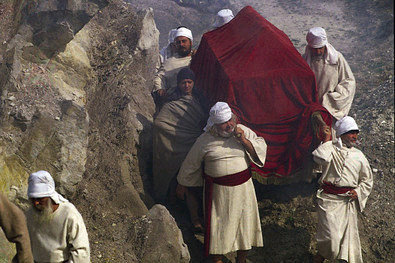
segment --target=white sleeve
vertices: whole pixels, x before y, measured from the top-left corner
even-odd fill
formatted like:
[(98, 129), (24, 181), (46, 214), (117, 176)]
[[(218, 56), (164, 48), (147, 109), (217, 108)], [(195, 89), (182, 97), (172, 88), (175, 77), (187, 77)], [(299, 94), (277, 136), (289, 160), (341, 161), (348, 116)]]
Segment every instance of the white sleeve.
[(178, 183), (184, 186), (190, 187), (201, 186), (203, 185), (202, 168), (205, 153), (203, 145), (201, 142), (200, 136), (189, 151), (185, 159), (182, 164), (178, 174), (177, 179)]
[(248, 139), (251, 143), (258, 157), (258, 161), (253, 159), (248, 151), (245, 151), (251, 162), (252, 162), (259, 167), (263, 167), (265, 162), (267, 151), (267, 145), (263, 137), (259, 137), (256, 133), (247, 127), (243, 125), (238, 125), (238, 127), (242, 128), (244, 132), (246, 139)]

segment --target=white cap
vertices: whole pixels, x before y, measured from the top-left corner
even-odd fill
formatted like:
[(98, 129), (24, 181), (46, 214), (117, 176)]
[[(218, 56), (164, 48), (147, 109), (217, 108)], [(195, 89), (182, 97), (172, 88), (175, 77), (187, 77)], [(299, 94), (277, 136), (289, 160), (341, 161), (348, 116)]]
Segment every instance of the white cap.
[(336, 132), (336, 136), (339, 137), (347, 132), (355, 130), (359, 132), (359, 129), (357, 125), (355, 120), (351, 117), (350, 116), (346, 116), (336, 122), (334, 126), (334, 128)]
[(57, 205), (61, 202), (66, 202), (69, 201), (55, 191), (55, 184), (53, 179), (50, 174), (46, 171), (41, 170), (30, 175), (28, 181), (28, 198), (37, 198), (50, 197)]
[(327, 38), (326, 32), (323, 28), (319, 27), (312, 27), (307, 34), (306, 39), (307, 42), (309, 47), (314, 48), (320, 48), (324, 47), (328, 43)]
[(184, 27), (180, 27), (179, 29), (178, 27), (176, 34), (175, 32), (174, 39), (175, 39), (180, 36), (181, 36), (189, 38), (192, 42), (193, 40), (193, 38), (191, 30), (188, 30), (190, 29)]
[(220, 124), (229, 121), (232, 117), (232, 113), (231, 109), (227, 103), (225, 102), (217, 102), (210, 110), (208, 119), (207, 124), (204, 129), (204, 131), (208, 131), (214, 124)]
[(229, 9), (222, 9), (217, 13), (213, 27), (217, 28), (220, 27), (229, 22), (234, 18), (233, 12)]

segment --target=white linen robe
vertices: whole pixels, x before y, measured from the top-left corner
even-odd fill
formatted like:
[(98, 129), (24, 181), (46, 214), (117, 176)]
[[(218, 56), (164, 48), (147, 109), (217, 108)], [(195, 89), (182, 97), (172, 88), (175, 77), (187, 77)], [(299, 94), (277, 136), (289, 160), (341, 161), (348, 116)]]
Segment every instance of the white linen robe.
[(35, 224), (33, 220), (33, 207), (27, 213), (27, 223), (31, 241), (31, 245), (34, 259), (36, 263), (42, 263), (40, 262), (51, 263), (65, 262), (72, 263), (90, 263), (90, 250), (88, 236), (84, 222), (82, 217), (74, 205), (69, 202), (62, 202), (57, 209), (53, 213), (52, 219), (49, 223), (39, 224)]
[(318, 183), (322, 185), (324, 181), (333, 184), (338, 187), (353, 187), (358, 196), (358, 200), (354, 201), (346, 194), (336, 195), (324, 193), (320, 188), (317, 193), (318, 211), (317, 243), (317, 247), (320, 254), (327, 259), (340, 259), (345, 260), (350, 263), (363, 263), (357, 222), (357, 207), (362, 212), (373, 186), (373, 178), (370, 166), (367, 159), (361, 151), (353, 147), (349, 148), (344, 146), (340, 149), (331, 142), (333, 141), (329, 141), (320, 145), (313, 153), (314, 160), (318, 163), (323, 165), (323, 174)]
[(338, 120), (348, 115), (349, 110), (350, 110), (355, 93), (356, 85), (355, 79), (351, 70), (347, 62), (341, 53), (335, 50), (334, 52), (337, 52), (337, 61), (332, 63), (328, 56), (327, 51), (324, 56), (324, 59), (316, 60), (311, 56), (310, 50), (308, 47), (303, 57), (314, 73), (316, 78), (318, 93), (318, 97), (321, 104), (324, 107), (329, 111), (334, 118)]
[[(253, 246), (263, 246), (263, 241), (259, 214), (254, 186), (251, 177), (247, 182), (236, 186), (224, 186), (213, 183), (213, 196), (211, 222), (210, 245), (209, 254), (225, 254), (233, 251), (242, 250), (249, 250)], [(248, 168), (251, 160), (249, 154), (239, 142), (234, 137), (226, 138), (218, 136), (214, 136), (207, 131), (200, 136), (192, 147), (182, 165), (177, 178), (179, 184), (190, 187), (203, 185), (202, 170), (203, 161), (206, 174), (213, 177), (220, 177), (240, 172)], [(246, 137), (252, 144), (259, 158), (255, 164), (262, 167), (265, 161), (267, 147), (263, 138), (256, 135), (253, 131), (239, 123), (238, 127), (242, 128)]]
[(189, 66), (192, 58), (192, 56), (180, 57), (177, 55), (169, 58), (165, 60), (158, 70), (154, 79), (154, 87), (152, 91), (153, 93), (161, 89), (164, 89), (168, 95), (172, 95), (175, 91), (177, 87), (177, 74), (181, 69)]

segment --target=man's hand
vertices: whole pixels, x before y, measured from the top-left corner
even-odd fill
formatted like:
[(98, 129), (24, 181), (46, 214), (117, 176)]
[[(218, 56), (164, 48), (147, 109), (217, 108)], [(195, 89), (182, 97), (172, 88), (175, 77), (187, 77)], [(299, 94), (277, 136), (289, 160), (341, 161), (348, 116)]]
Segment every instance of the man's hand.
[(167, 95), (166, 90), (162, 89), (160, 89), (155, 92), (157, 93), (159, 97), (163, 97)]
[(355, 200), (358, 199), (358, 196), (356, 191), (355, 190), (351, 190), (348, 192), (348, 196), (349, 195), (351, 199)]
[(237, 127), (235, 128), (233, 133), (234, 133), (235, 138), (241, 142), (242, 142), (242, 140), (246, 139), (245, 136), (244, 131), (239, 127)]
[(179, 199), (184, 200), (185, 198), (185, 196), (188, 190), (187, 187), (183, 186), (184, 185), (177, 184), (176, 190), (176, 194)]
[(324, 134), (324, 138), (323, 142), (326, 142), (331, 140), (331, 127), (330, 127), (326, 125), (322, 125), (321, 127), (320, 125), (320, 129)]

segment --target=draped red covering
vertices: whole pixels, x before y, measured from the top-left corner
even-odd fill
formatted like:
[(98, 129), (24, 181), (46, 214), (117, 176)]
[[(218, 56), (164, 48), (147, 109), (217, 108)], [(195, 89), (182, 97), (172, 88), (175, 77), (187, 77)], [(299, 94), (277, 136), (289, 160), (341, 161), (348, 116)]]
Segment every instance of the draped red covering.
[(204, 34), (198, 49), (192, 61), (191, 66), (196, 75), (196, 87), (202, 91), (211, 105), (218, 101), (226, 101), (243, 124), (255, 131), (258, 135), (264, 137), (268, 145), (267, 158), (263, 169), (253, 167), (260, 175), (266, 177), (274, 175), (279, 177), (288, 176), (303, 165), (304, 158), (310, 154), (309, 150), (313, 139), (313, 133), (310, 117), (313, 112), (320, 111), (326, 124), (331, 125), (331, 116), (318, 102), (315, 76), (285, 33), (278, 29), (260, 15), (252, 7), (248, 6), (241, 10), (232, 21), (217, 29)]

